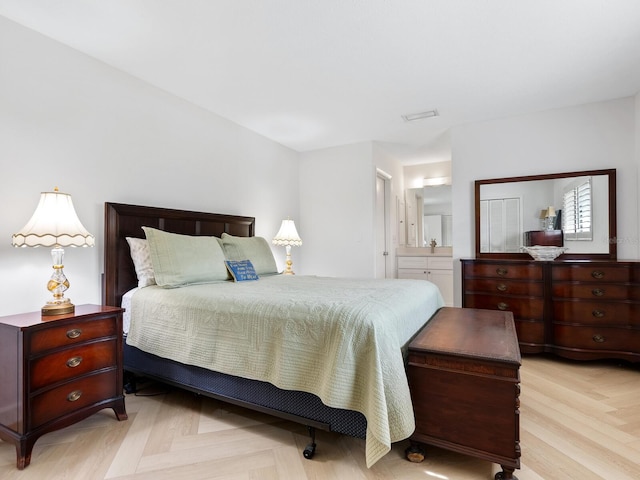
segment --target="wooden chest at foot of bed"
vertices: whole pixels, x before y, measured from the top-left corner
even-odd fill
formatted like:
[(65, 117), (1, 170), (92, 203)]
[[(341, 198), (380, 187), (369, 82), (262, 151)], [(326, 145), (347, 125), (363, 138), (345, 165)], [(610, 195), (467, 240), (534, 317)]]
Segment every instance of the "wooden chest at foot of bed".
[(416, 421), (416, 429), (411, 438), (412, 445), (407, 451), (407, 457), (413, 461), (420, 461), (425, 457), (420, 444), (428, 444), (484, 459), (501, 465), (503, 471), (496, 474), (496, 479), (511, 479), (515, 469), (520, 468), (519, 422), (519, 370), (521, 359), (512, 312), (446, 307), (438, 311), (409, 345), (408, 378)]

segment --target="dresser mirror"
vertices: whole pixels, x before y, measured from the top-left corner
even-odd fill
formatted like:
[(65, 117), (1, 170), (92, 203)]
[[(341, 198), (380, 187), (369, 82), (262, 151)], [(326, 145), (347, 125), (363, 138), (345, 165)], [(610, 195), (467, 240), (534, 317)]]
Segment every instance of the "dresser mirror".
[(475, 181), (475, 232), (476, 258), (495, 258), (532, 259), (520, 250), (532, 236), (542, 233), (556, 233), (567, 250), (559, 259), (617, 259), (616, 229), (616, 169), (608, 169), (481, 180)]

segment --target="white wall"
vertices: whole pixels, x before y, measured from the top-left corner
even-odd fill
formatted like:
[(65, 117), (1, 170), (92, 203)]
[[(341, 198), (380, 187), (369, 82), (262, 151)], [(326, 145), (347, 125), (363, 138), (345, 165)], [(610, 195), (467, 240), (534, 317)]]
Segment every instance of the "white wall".
[(304, 257), (297, 262), (293, 248), (294, 271), (310, 275), (345, 277), (374, 277), (374, 240), (375, 170), (372, 166), (373, 145), (370, 141), (355, 144), (300, 153), (300, 226), (299, 233), (303, 241)]
[[(270, 239), (287, 216), (298, 220), (298, 154), (218, 116), (212, 114), (34, 32), (0, 17), (0, 143), (4, 205), (0, 227), (0, 270), (3, 280), (0, 315), (39, 309), (49, 296), (45, 287), (52, 270), (49, 248), (15, 249), (10, 246), (11, 236), (27, 222), (36, 207), (40, 193), (56, 186), (72, 196), (78, 214), (85, 227), (96, 236), (96, 247), (91, 249), (66, 249), (65, 271), (71, 283), (68, 295), (75, 304), (100, 302), (103, 253), (103, 204), (107, 201), (255, 216), (257, 233)], [(282, 268), (284, 249), (275, 248), (275, 253)]]
[[(309, 275), (361, 278), (373, 278), (375, 274), (375, 194), (376, 172), (378, 168), (391, 176), (391, 209), (390, 213), (391, 235), (390, 256), (392, 257), (398, 244), (396, 224), (395, 198), (403, 193), (402, 165), (380, 145), (374, 142), (363, 142), (354, 144), (300, 153), (300, 235), (303, 241), (304, 254), (299, 262), (294, 256), (294, 271)], [(395, 276), (395, 258), (391, 257), (388, 276)]]
[[(630, 97), (621, 99), (541, 112), (529, 115), (463, 125), (452, 129), (453, 223), (454, 238), (453, 249), (456, 258), (472, 258), (475, 252), (474, 235), (474, 180), (481, 179), (611, 168), (617, 169), (617, 201), (618, 259), (638, 259), (638, 159), (635, 150), (635, 138), (638, 133), (635, 121), (638, 101)], [(461, 303), (459, 262), (453, 262), (457, 270), (454, 276), (457, 306)]]

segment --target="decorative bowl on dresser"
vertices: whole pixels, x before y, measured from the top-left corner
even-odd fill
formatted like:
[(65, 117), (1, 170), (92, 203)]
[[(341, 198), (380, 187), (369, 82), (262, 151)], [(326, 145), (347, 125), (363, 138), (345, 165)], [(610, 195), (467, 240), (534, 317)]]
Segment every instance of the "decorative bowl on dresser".
[(18, 470), (29, 465), (33, 447), (37, 439), (44, 434), (73, 424), (104, 408), (112, 408), (118, 420), (127, 420), (122, 385), (122, 308), (92, 305), (75, 306), (75, 313), (43, 317), (39, 312), (0, 317), (0, 360), (3, 366), (0, 373), (0, 439), (15, 444)]

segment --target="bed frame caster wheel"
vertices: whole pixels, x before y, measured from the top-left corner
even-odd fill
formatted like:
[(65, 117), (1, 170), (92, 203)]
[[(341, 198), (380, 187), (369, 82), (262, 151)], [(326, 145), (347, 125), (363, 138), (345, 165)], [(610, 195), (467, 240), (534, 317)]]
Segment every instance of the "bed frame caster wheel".
[(311, 426), (307, 426), (308, 432), (311, 438), (311, 442), (307, 445), (303, 451), (304, 458), (308, 459), (312, 459), (315, 453), (316, 448), (315, 435), (315, 428)]
[(424, 449), (421, 445), (412, 442), (410, 446), (405, 450), (405, 456), (408, 461), (415, 463), (421, 463), (425, 459), (426, 453)]
[(316, 448), (316, 444), (315, 443), (311, 443), (307, 445), (303, 451), (303, 454), (304, 458), (308, 459), (312, 459), (315, 453)]

